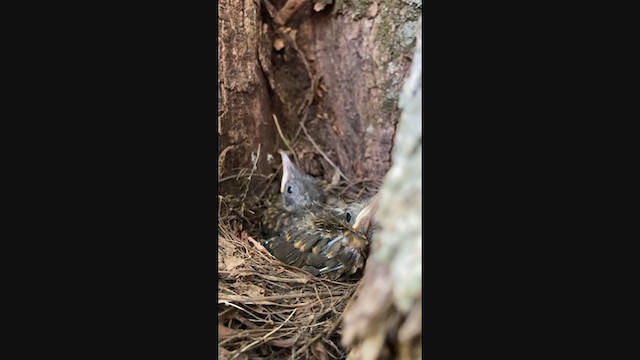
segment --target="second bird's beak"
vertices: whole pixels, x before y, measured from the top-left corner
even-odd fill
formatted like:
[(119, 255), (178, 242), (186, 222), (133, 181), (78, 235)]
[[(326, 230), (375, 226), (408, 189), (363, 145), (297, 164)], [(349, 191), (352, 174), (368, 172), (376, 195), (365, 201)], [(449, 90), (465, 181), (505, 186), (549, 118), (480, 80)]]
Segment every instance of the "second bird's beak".
[(367, 233), (368, 229), (372, 226), (373, 218), (378, 208), (378, 195), (376, 194), (366, 206), (359, 212), (353, 225), (353, 228), (363, 233)]
[(278, 152), (280, 153), (282, 160), (283, 170), (283, 174), (280, 189), (280, 193), (284, 193), (286, 183), (288, 182), (290, 178), (293, 171), (294, 166), (290, 159), (283, 150), (279, 150)]

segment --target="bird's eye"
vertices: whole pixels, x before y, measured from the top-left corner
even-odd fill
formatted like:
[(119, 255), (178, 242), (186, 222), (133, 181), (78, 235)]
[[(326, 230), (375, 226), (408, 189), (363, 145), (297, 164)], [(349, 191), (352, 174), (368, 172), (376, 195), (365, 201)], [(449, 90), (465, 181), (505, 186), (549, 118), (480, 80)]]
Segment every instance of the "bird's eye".
[(288, 186), (287, 191), (287, 193), (291, 194), (292, 192), (292, 187), (290, 186)]
[(350, 222), (352, 218), (351, 214), (350, 213), (346, 213), (346, 218), (347, 222)]

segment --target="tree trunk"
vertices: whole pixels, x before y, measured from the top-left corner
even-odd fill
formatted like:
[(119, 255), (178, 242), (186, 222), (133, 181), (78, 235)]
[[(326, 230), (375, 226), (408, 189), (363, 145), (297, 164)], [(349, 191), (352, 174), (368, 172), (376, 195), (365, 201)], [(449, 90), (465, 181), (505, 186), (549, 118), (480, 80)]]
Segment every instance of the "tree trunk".
[[(415, 44), (415, 26), (421, 11), (421, 1), (397, 0), (375, 1), (367, 0), (333, 1), (289, 0), (236, 1), (222, 0), (220, 4), (220, 70), (219, 152), (223, 154), (219, 168), (219, 176), (236, 174), (233, 169), (251, 167), (251, 156), (261, 143), (261, 154), (256, 171), (266, 175), (274, 171), (265, 158), (269, 154), (278, 158), (275, 152), (278, 148), (289, 149), (277, 133), (272, 114), (276, 115), (284, 137), (290, 142), (304, 170), (330, 181), (337, 171), (326, 159), (330, 159), (348, 180), (381, 179), (390, 167), (394, 133), (399, 116), (397, 104), (399, 92), (409, 67)], [(235, 191), (232, 187), (220, 186), (221, 193)], [(286, 26), (277, 25), (285, 16)]]
[[(259, 146), (261, 154), (274, 153), (276, 137), (270, 115), (271, 109), (265, 80), (260, 68), (257, 57), (258, 42), (261, 32), (261, 25), (259, 17), (260, 7), (254, 0), (220, 0), (219, 5), (219, 46), (218, 51), (219, 57), (218, 104), (219, 108), (218, 121), (218, 153), (219, 157), (218, 178), (238, 174), (238, 168), (253, 168), (252, 153), (257, 155)], [(219, 194), (237, 193), (239, 191), (237, 182), (219, 182)], [(266, 156), (262, 155), (257, 160), (256, 171), (263, 174), (271, 171)]]
[(343, 342), (353, 348), (348, 359), (421, 359), (422, 256), (422, 205), (421, 201), (422, 163), (422, 92), (421, 31), (419, 27), (417, 46), (410, 75), (405, 83), (400, 103), (403, 110), (397, 131), (393, 153), (394, 164), (386, 176), (379, 194), (379, 209), (374, 219), (379, 228), (372, 241), (374, 245), (366, 266), (359, 295), (349, 306), (344, 315), (345, 328), (343, 335)]

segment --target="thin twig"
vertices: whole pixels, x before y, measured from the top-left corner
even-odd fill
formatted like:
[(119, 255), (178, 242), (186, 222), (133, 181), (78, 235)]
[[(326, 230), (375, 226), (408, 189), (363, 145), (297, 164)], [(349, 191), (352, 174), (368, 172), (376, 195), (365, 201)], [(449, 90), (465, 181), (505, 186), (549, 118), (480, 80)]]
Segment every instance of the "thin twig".
[[(228, 301), (234, 301), (241, 302), (247, 304), (255, 303), (259, 302), (277, 300), (292, 299), (308, 297), (315, 296), (315, 293), (300, 293), (296, 294), (283, 294), (271, 296), (267, 296), (259, 298), (254, 298), (242, 296), (226, 295), (220, 295), (221, 300), (218, 301), (218, 303), (224, 303)], [(335, 295), (342, 295), (346, 292), (342, 291)]]
[[(236, 181), (238, 177), (242, 175), (243, 174), (235, 174), (237, 175), (232, 175), (219, 179), (218, 182), (219, 183), (233, 179), (236, 179)], [(269, 178), (267, 177), (269, 176), (258, 173), (256, 173), (252, 175), (264, 178)]]
[(309, 112), (308, 109), (302, 115), (298, 128), (294, 137), (293, 144), (294, 147), (296, 145), (302, 130), (302, 127), (306, 122), (308, 115)]
[[(290, 151), (291, 151), (292, 155), (297, 155), (291, 146), (289, 141), (285, 138), (280, 126), (276, 115), (272, 114), (276, 127), (281, 138), (284, 143)], [(297, 156), (293, 156), (296, 163), (296, 165), (298, 165), (297, 158)]]
[(256, 319), (258, 320), (262, 320), (249, 311), (239, 306), (227, 301), (223, 301), (222, 303), (229, 306), (233, 307), (242, 311), (252, 316)]
[(288, 0), (282, 7), (278, 12), (273, 20), (279, 25), (284, 26), (293, 15), (311, 1), (308, 0)]
[(309, 279), (303, 278), (299, 278), (291, 279), (282, 277), (278, 277), (265, 274), (257, 273), (258, 276), (263, 278), (266, 279), (274, 281), (290, 283), (294, 283), (305, 284), (309, 282)]
[(257, 340), (248, 345), (235, 355), (232, 359), (234, 359), (247, 350), (253, 346), (268, 338), (271, 335), (277, 331), (285, 325), (295, 313), (297, 309), (294, 309), (286, 320), (281, 324), (273, 330), (260, 339)]
[(309, 134), (304, 124), (300, 124), (304, 132), (307, 137), (311, 142), (316, 149), (325, 159), (346, 181), (350, 181), (342, 172), (331, 160), (322, 150)]
[(248, 192), (250, 186), (251, 180), (255, 170), (257, 169), (257, 165), (260, 155), (261, 147), (261, 143), (259, 143), (257, 151), (257, 155), (252, 164), (251, 172), (250, 173), (246, 184), (246, 188), (244, 192), (242, 197), (242, 201), (244, 201)]
[(310, 340), (302, 347), (295, 352), (295, 355), (298, 355), (303, 352), (310, 346), (313, 344), (325, 334), (322, 332), (320, 333)]
[(347, 184), (347, 186), (338, 193), (338, 196), (342, 196), (347, 190), (356, 185), (359, 184), (367, 182), (371, 182), (375, 184), (378, 184), (378, 187), (381, 183), (381, 181), (376, 179), (365, 178), (365, 179), (358, 180), (351, 183)]
[(260, 195), (259, 194), (258, 200), (261, 200), (265, 194), (271, 184), (276, 177), (275, 174), (277, 174), (280, 170), (282, 168), (282, 164), (280, 164), (275, 173), (269, 176), (271, 177), (267, 183), (264, 187), (264, 189)]

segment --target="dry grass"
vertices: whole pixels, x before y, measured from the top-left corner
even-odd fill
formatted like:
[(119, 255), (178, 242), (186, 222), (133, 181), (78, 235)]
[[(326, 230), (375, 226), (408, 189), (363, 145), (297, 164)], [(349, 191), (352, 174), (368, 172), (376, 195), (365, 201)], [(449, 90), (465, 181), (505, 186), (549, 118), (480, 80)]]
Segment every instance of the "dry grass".
[(340, 331), (337, 326), (345, 306), (355, 289), (356, 284), (343, 283), (317, 278), (299, 269), (287, 266), (271, 256), (262, 245), (244, 231), (238, 237), (238, 231), (222, 223), (219, 227), (219, 245), (218, 286), (219, 344), (227, 358), (276, 359), (344, 358), (346, 352), (338, 346)]
[[(247, 169), (241, 169), (236, 176), (230, 180), (238, 183), (238, 194), (219, 197), (218, 278), (218, 345), (221, 358), (226, 359), (344, 359), (347, 352), (340, 343), (342, 314), (357, 287), (357, 282), (346, 283), (315, 277), (300, 269), (286, 265), (273, 257), (261, 244), (259, 220), (262, 212), (267, 206), (266, 198), (273, 197), (277, 192), (276, 174), (269, 176), (259, 176)], [(325, 183), (327, 192), (346, 200), (353, 200), (372, 195), (379, 184), (377, 180), (362, 180), (350, 183), (341, 182), (334, 186)], [(247, 189), (252, 179), (263, 190), (254, 195), (248, 195)]]

